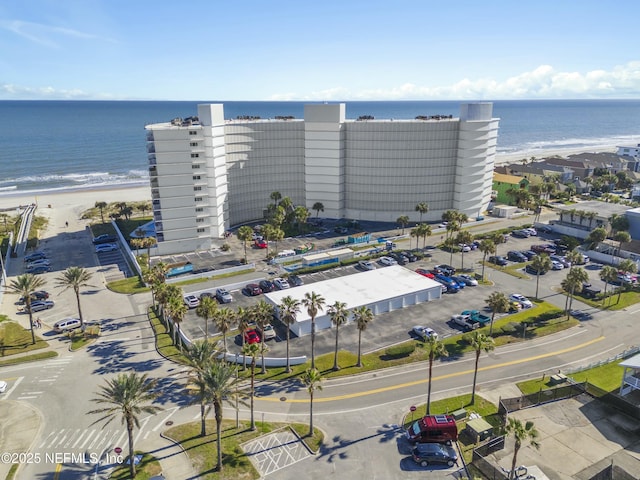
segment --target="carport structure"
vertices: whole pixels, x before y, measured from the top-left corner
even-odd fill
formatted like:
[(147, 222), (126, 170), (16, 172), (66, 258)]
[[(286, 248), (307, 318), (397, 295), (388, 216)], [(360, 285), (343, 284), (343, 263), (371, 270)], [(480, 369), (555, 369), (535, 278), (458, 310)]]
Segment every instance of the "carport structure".
[[(314, 292), (325, 299), (324, 311), (320, 312), (315, 320), (317, 330), (331, 329), (332, 323), (327, 313), (328, 307), (338, 301), (346, 303), (348, 311), (363, 305), (369, 307), (375, 315), (430, 301), (441, 297), (442, 291), (441, 284), (414, 272), (401, 266), (392, 266), (379, 269), (346, 276), (265, 294), (266, 301), (277, 307), (286, 295), (303, 302), (306, 293)], [(303, 336), (311, 333), (311, 320), (305, 308), (302, 306), (295, 323), (290, 326), (290, 330), (297, 336)], [(350, 315), (349, 321), (353, 321)]]

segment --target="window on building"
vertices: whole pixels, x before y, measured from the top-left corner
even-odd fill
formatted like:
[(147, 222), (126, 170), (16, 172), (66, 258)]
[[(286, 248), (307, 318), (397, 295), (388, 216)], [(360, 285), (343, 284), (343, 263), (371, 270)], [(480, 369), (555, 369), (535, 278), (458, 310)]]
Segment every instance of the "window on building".
[(189, 131), (189, 135), (197, 135), (197, 131)]
[(196, 142), (190, 142), (190, 146), (193, 147), (197, 147), (198, 145), (198, 143)]
[(193, 180), (200, 180), (201, 178), (201, 176), (199, 175), (194, 175), (193, 178)]
[(203, 228), (198, 228), (197, 231), (199, 233), (204, 233), (205, 231), (205, 229)]
[(192, 169), (198, 169), (202, 168), (200, 166), (200, 164), (192, 164)]
[(195, 197), (195, 202), (201, 202), (203, 200), (202, 197)]
[(201, 191), (202, 189), (202, 187), (200, 186), (195, 186), (194, 189), (194, 191)]
[(206, 220), (203, 218), (197, 218), (196, 221), (196, 223), (202, 223)]
[(203, 212), (204, 210), (204, 208), (202, 207), (198, 207), (194, 210), (197, 212)]
[(199, 154), (197, 153), (191, 153), (191, 158), (199, 158)]

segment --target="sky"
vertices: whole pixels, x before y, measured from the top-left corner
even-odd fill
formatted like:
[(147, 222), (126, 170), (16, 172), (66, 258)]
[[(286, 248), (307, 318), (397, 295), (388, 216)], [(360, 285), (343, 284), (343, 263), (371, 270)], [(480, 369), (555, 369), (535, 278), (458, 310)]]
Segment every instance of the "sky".
[(455, 100), (640, 98), (640, 40), (635, 25), (640, 17), (640, 3), (636, 0), (539, 0), (533, 3), (510, 0), (458, 0), (449, 2), (426, 0), (244, 0), (240, 1), (218, 0), (24, 0), (0, 2), (0, 100), (22, 99), (287, 101), (386, 100)]

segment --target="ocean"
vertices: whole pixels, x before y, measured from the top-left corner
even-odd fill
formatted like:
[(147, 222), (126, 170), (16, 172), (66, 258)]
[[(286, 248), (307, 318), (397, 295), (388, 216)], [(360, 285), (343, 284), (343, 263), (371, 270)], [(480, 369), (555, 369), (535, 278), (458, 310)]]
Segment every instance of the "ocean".
[[(148, 184), (147, 160), (144, 126), (150, 123), (166, 122), (173, 118), (197, 115), (197, 103), (225, 103), (225, 118), (248, 115), (272, 118), (278, 115), (291, 115), (302, 119), (304, 102), (235, 102), (213, 101), (187, 102), (153, 101), (0, 101), (0, 118), (4, 119), (0, 134), (0, 194), (52, 191), (90, 187), (100, 187)], [(500, 118), (497, 153), (541, 158), (546, 151), (583, 148), (596, 151), (622, 145), (640, 144), (640, 100), (541, 100), (537, 101), (494, 101), (494, 117)], [(459, 115), (460, 101), (384, 101), (380, 102), (345, 102), (347, 118), (354, 119), (362, 115), (370, 115), (380, 119), (414, 118), (419, 115)]]

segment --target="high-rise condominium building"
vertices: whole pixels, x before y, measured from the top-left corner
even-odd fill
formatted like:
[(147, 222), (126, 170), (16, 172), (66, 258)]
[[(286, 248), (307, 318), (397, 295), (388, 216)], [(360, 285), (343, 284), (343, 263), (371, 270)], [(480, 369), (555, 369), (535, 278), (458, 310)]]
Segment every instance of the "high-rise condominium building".
[(318, 202), (324, 206), (323, 217), (395, 222), (399, 216), (406, 215), (416, 222), (421, 215), (414, 210), (418, 203), (427, 202), (429, 211), (421, 217), (426, 221), (439, 219), (445, 210), (458, 210), (473, 218), (485, 210), (490, 200), (499, 119), (492, 118), (492, 103), (462, 103), (459, 119), (441, 115), (418, 117), (412, 120), (392, 119), (382, 120), (365, 117), (354, 120), (346, 120), (345, 104), (313, 104), (304, 106), (304, 120), (285, 117), (266, 119), (250, 117), (226, 121), (222, 104), (198, 105), (198, 116), (147, 126), (150, 177), (159, 253), (166, 254), (208, 249), (218, 245), (228, 227), (263, 219), (271, 193), (276, 191), (290, 198), (294, 205), (304, 205), (310, 210)]

